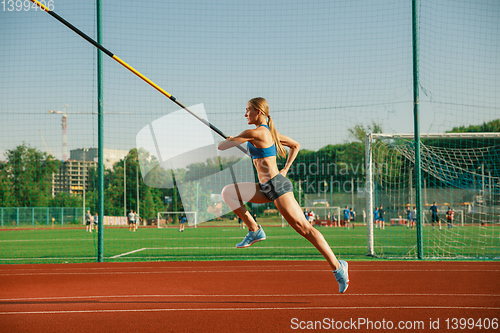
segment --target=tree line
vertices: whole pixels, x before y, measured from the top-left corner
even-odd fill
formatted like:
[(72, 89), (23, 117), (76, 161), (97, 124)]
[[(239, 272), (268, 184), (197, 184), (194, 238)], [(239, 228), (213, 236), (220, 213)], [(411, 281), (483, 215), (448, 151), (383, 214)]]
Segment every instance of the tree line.
[[(104, 210), (106, 215), (121, 216), (132, 209), (140, 212), (141, 217), (152, 218), (160, 211), (183, 211), (184, 207), (179, 192), (179, 184), (210, 175), (215, 175), (219, 172), (237, 162), (230, 160), (208, 160), (204, 163), (191, 164), (183, 170), (176, 170), (176, 178), (160, 167), (160, 172), (150, 174), (160, 186), (151, 187), (143, 181), (140, 171), (139, 160), (150, 160), (153, 164), (155, 159), (143, 159), (137, 149), (132, 149), (123, 160), (116, 162), (112, 168), (104, 170)], [(326, 146), (316, 151), (301, 149), (288, 175), (295, 186), (296, 196), (306, 193), (329, 192), (342, 192), (356, 190), (365, 183), (365, 149), (364, 140), (366, 132), (381, 133), (382, 129), (380, 125), (373, 123), (365, 127), (360, 124), (349, 130), (352, 140), (349, 142)], [(53, 198), (52, 193), (52, 174), (58, 172), (62, 162), (57, 160), (53, 156), (23, 143), (14, 149), (6, 151), (6, 162), (0, 164), (0, 207), (81, 207), (83, 203), (83, 196), (66, 193), (59, 193)], [(86, 185), (85, 205), (95, 213), (97, 206), (97, 171), (90, 168)], [(477, 126), (461, 127), (454, 128), (449, 132), (500, 132), (500, 119)], [(463, 144), (457, 140), (425, 140), (424, 144), (438, 145), (451, 147)], [(402, 177), (408, 172), (399, 168), (408, 167), (401, 159), (400, 163), (394, 162), (392, 166), (395, 177)], [(209, 202), (208, 198), (211, 194), (209, 189), (195, 194), (204, 198), (203, 202)], [(498, 140), (485, 142), (480, 140), (473, 144), (479, 147), (488, 144), (499, 144)], [(215, 177), (216, 183), (227, 183), (231, 180)], [(283, 166), (286, 160), (280, 159), (277, 166)], [(195, 188), (186, 188), (191, 192), (194, 197)], [(165, 182), (173, 182), (168, 186), (161, 186)], [(126, 191), (124, 191), (124, 177), (126, 178)], [(433, 177), (425, 173), (424, 177)], [(469, 142), (467, 147), (472, 148)], [(165, 198), (170, 198), (166, 203)], [(139, 196), (139, 207), (137, 200)]]

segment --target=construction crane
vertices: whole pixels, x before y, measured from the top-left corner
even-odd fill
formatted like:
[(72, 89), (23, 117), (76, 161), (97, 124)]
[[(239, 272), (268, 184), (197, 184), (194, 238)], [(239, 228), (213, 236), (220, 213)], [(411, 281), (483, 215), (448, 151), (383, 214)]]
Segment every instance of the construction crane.
[(68, 104), (64, 104), (64, 111), (57, 111), (49, 110), (48, 113), (51, 114), (63, 114), (62, 120), (63, 140), (63, 161), (67, 161), (67, 113), (66, 108), (66, 107), (70, 106)]
[[(48, 110), (49, 115), (50, 114), (61, 114), (63, 115), (62, 119), (63, 141), (63, 161), (67, 161), (68, 157), (67, 156), (67, 114), (98, 114), (95, 112), (70, 112), (66, 111), (66, 108), (70, 106), (68, 104), (64, 104), (64, 106), (63, 111)], [(131, 112), (108, 112), (105, 114), (131, 114)]]
[(50, 155), (52, 154), (51, 148), (49, 149), (47, 145), (43, 135), (40, 129), (39, 131), (41, 138), (46, 150), (46, 153)]

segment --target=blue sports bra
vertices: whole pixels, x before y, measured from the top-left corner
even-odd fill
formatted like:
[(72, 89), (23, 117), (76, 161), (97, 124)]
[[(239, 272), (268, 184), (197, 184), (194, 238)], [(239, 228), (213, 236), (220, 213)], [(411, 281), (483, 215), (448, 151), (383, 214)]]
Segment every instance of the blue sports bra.
[[(253, 160), (254, 159), (258, 159), (277, 155), (276, 147), (274, 143), (270, 147), (264, 148), (259, 148), (255, 147), (252, 143), (248, 142), (247, 143), (247, 148), (249, 153)], [(269, 129), (268, 125), (260, 125), (266, 127), (269, 131)]]

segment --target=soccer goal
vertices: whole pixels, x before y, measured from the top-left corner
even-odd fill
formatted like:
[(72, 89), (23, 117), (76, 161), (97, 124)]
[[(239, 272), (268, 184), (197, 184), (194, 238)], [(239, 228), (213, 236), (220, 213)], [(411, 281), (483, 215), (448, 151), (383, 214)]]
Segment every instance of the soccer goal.
[[(394, 228), (405, 224), (390, 222), (406, 220), (408, 207), (414, 208), (417, 202), (421, 202), (422, 222), (421, 236), (425, 258), (498, 258), (500, 254), (500, 133), (465, 133), (421, 134), (420, 155), (420, 162), (415, 164), (415, 143), (413, 134), (380, 134), (370, 133), (366, 135), (365, 147), (366, 169), (366, 184), (367, 238), (368, 255), (413, 258), (417, 256), (417, 232), (411, 228)], [(442, 229), (432, 227), (430, 216), (430, 208), (433, 204), (438, 206)], [(386, 228), (374, 230), (374, 215), (383, 207)], [(416, 199), (415, 168), (421, 168), (420, 201)], [(455, 212), (453, 225), (461, 228), (448, 227), (446, 217), (448, 206)]]
[(197, 226), (197, 212), (157, 212), (157, 228), (166, 228), (170, 226), (176, 225), (178, 226), (182, 217), (185, 216), (189, 225), (194, 225), (195, 229)]

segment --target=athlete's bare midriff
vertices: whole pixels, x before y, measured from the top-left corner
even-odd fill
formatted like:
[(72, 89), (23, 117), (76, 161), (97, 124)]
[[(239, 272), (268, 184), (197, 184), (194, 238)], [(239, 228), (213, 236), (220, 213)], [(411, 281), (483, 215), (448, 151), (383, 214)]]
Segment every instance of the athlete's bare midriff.
[(276, 162), (276, 156), (269, 156), (271, 157), (266, 157), (252, 160), (253, 162), (258, 174), (259, 183), (263, 184), (265, 183), (277, 175), (279, 172)]

